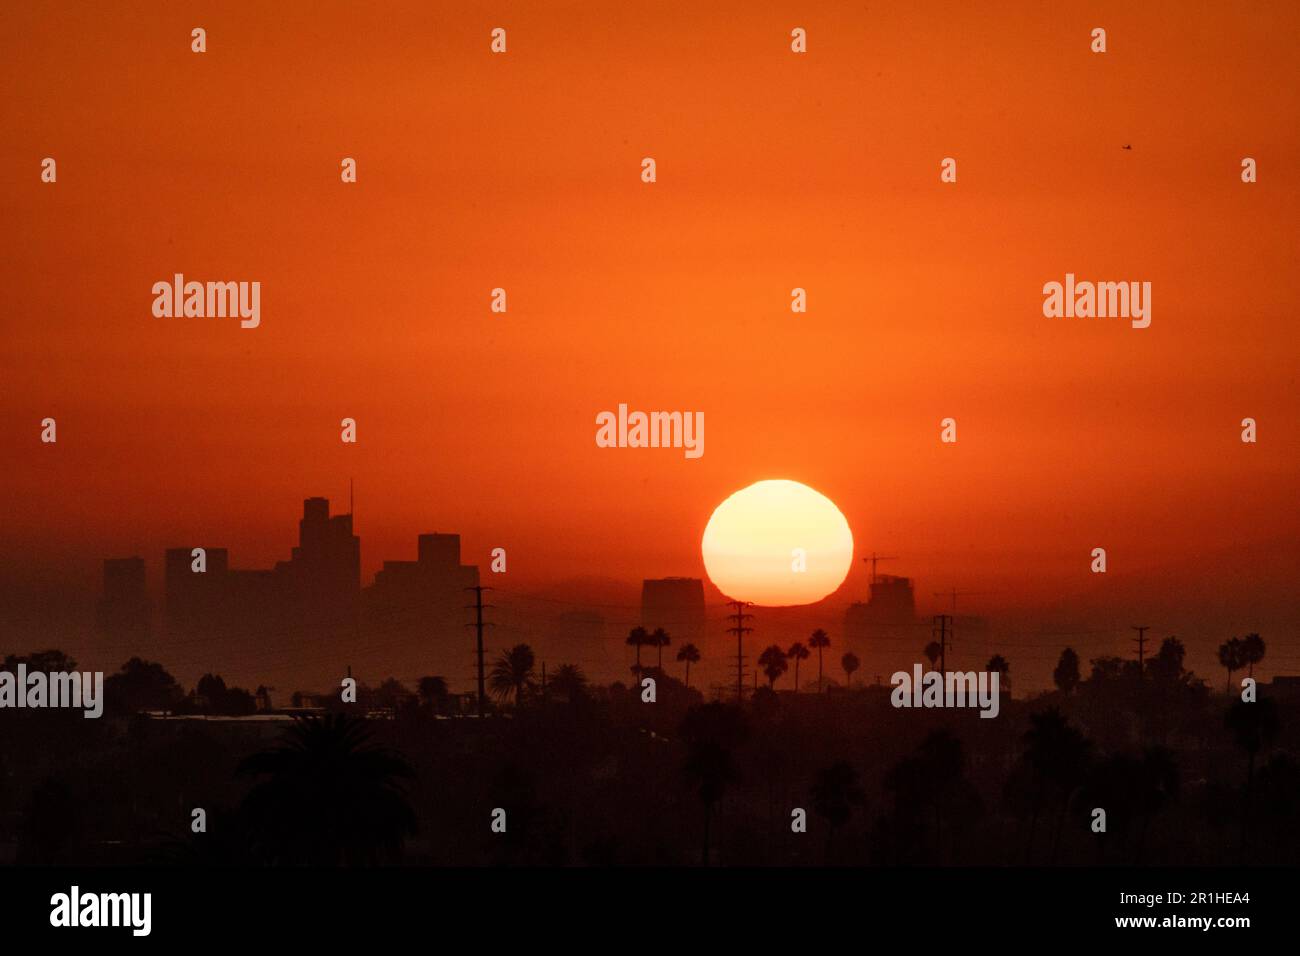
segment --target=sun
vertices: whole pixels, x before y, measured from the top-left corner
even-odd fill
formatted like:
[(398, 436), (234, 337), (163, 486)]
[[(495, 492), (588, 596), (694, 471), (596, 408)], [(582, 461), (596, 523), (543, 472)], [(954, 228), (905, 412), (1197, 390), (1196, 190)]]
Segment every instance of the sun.
[(830, 499), (800, 482), (776, 479), (759, 481), (731, 495), (715, 509), (704, 531), (701, 546), (707, 576), (728, 598), (771, 607), (802, 605), (816, 602), (836, 590), (845, 579), (853, 561), (853, 537), (846, 519)]

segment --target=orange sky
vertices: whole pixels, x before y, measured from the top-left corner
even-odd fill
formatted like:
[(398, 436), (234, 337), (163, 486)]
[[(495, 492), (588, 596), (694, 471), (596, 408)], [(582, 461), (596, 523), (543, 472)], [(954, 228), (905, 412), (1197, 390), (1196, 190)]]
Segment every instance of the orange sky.
[[(1096, 592), (1087, 552), (1108, 548), (1113, 586), (1161, 593), (1216, 574), (1253, 576), (1276, 618), (1296, 620), (1297, 362), (1300, 103), (1296, 4), (842, 4), (405, 4), (379, 14), (354, 4), (29, 5), (0, 11), (0, 200), (3, 204), (4, 348), (0, 352), (6, 575), (68, 565), (93, 578), (104, 555), (143, 553), (156, 580), (164, 546), (197, 541), (229, 546), (236, 566), (265, 566), (288, 554), (303, 496), (322, 493), (342, 503), (355, 477), (366, 580), (383, 558), (412, 558), (418, 531), (460, 530), (471, 562), (504, 545), (513, 582), (703, 573), (698, 541), (713, 505), (758, 478), (792, 477), (839, 503), (861, 549), (900, 553), (921, 594), (949, 586), (995, 590), (1001, 607), (1055, 606), (1058, 595)], [(707, 453), (597, 449), (593, 416), (618, 406), (705, 411)], [(1088, 279), (1151, 281), (1154, 322), (1043, 318), (1041, 285), (1069, 271)], [(173, 275), (262, 282), (262, 323), (152, 317), (151, 284)], [(360, 444), (340, 443), (338, 421), (357, 418)], [(958, 158), (958, 184), (939, 183), (941, 157)], [(39, 421), (58, 419), (58, 445), (39, 444)], [(488, 312), (492, 287), (508, 289), (508, 315)], [(958, 419), (958, 444), (938, 443), (942, 417)], [(1259, 444), (1238, 441), (1243, 416), (1259, 420)], [(508, 28), (508, 54), (488, 52), (493, 26)], [(808, 29), (809, 53), (789, 52), (791, 27)], [(358, 159), (359, 183), (340, 183), (341, 157)], [(790, 314), (792, 287), (808, 289), (809, 313)], [(1241, 157), (1259, 161), (1259, 183), (1240, 183)], [(39, 182), (42, 157), (58, 159), (58, 184)], [(190, 53), (191, 27), (207, 28), (209, 52)], [(1108, 29), (1108, 53), (1089, 52), (1092, 27)], [(657, 159), (658, 183), (639, 182), (641, 157)], [(845, 588), (866, 590), (860, 566)]]

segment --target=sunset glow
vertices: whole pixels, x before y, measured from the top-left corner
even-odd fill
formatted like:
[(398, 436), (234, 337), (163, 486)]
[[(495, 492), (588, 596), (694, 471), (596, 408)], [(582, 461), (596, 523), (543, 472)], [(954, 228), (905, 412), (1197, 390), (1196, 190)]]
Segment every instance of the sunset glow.
[(789, 480), (762, 480), (730, 496), (714, 512), (703, 534), (702, 553), (708, 577), (729, 598), (767, 606), (787, 606), (813, 603), (833, 592), (844, 580), (852, 563), (853, 539), (847, 521), (831, 500), (805, 485)]

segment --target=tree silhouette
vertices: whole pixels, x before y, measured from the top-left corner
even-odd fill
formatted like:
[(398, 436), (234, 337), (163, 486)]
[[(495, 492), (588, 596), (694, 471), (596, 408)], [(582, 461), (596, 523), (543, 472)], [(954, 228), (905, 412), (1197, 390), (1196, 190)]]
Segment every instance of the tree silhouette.
[(1249, 667), (1248, 676), (1253, 677), (1253, 667), (1263, 659), (1265, 654), (1265, 643), (1258, 633), (1251, 633), (1244, 636), (1242, 642), (1243, 662)]
[(1029, 771), (1033, 786), (1032, 809), (1026, 844), (1026, 862), (1032, 862), (1033, 846), (1038, 818), (1044, 808), (1056, 805), (1059, 812), (1052, 850), (1054, 855), (1070, 795), (1086, 775), (1091, 748), (1090, 744), (1076, 728), (1072, 727), (1058, 710), (1052, 708), (1030, 716), (1030, 727), (1023, 736), (1024, 750), (1023, 759)]
[(260, 779), (247, 794), (241, 808), (256, 853), (269, 862), (278, 864), (361, 865), (396, 859), (405, 836), (415, 832), (417, 822), (405, 796), (405, 785), (415, 775), (398, 753), (373, 744), (371, 729), (365, 720), (339, 714), (299, 719), (276, 748), (253, 754), (240, 763), (236, 774)]
[(650, 643), (650, 634), (642, 627), (638, 626), (633, 628), (629, 633), (625, 643), (636, 648), (636, 662), (633, 668), (633, 671), (639, 679), (641, 675), (641, 648)]
[(395, 678), (389, 677), (380, 683), (371, 696), (371, 703), (378, 708), (392, 710), (396, 710), (406, 701), (410, 700), (411, 694), (403, 684)]
[(796, 693), (799, 689), (799, 666), (801, 661), (808, 658), (811, 652), (808, 649), (802, 642), (796, 641), (789, 649), (786, 653), (788, 658), (793, 659), (795, 664), (794, 689)]
[(586, 696), (588, 680), (579, 665), (571, 664), (561, 664), (550, 681), (548, 688), (549, 693), (560, 699), (570, 703), (580, 700)]
[(1145, 749), (1137, 766), (1135, 793), (1135, 809), (1141, 821), (1134, 861), (1140, 864), (1147, 831), (1151, 818), (1168, 802), (1176, 798), (1179, 788), (1179, 771), (1171, 751), (1161, 746), (1152, 746)]
[(825, 852), (827, 863), (830, 859), (834, 836), (851, 818), (855, 807), (865, 804), (865, 792), (859, 784), (857, 773), (849, 763), (841, 761), (819, 772), (812, 788), (812, 801), (815, 812), (827, 822), (828, 826)]
[(1242, 668), (1246, 664), (1245, 651), (1241, 639), (1233, 637), (1218, 648), (1218, 658), (1220, 663), (1227, 671), (1226, 693), (1232, 694), (1231, 677), (1233, 672)]
[(788, 670), (787, 658), (785, 652), (777, 645), (771, 645), (763, 651), (758, 660), (758, 665), (763, 671), (769, 681), (769, 688), (773, 687), (775, 680)]
[(991, 673), (995, 672), (1000, 675), (1000, 686), (1010, 692), (1010, 663), (1000, 654), (995, 654), (988, 662), (985, 669)]
[(1237, 746), (1247, 754), (1247, 775), (1242, 799), (1241, 844), (1244, 849), (1248, 841), (1248, 825), (1251, 809), (1255, 762), (1260, 750), (1278, 734), (1279, 722), (1276, 705), (1269, 697), (1250, 702), (1236, 699), (1225, 714), (1225, 727), (1230, 731)]
[(506, 700), (513, 696), (516, 707), (521, 704), (525, 693), (533, 686), (534, 678), (535, 655), (527, 644), (519, 644), (500, 656), (494, 664), (488, 676), (489, 688), (492, 694), (502, 700)]
[(700, 652), (693, 643), (688, 643), (681, 646), (678, 651), (676, 656), (677, 662), (685, 662), (686, 666), (685, 679), (685, 685), (689, 690), (689, 685), (690, 667), (692, 663), (698, 663), (701, 658)]
[(693, 785), (704, 806), (702, 845), (702, 864), (708, 866), (710, 859), (711, 824), (715, 807), (728, 787), (741, 779), (732, 752), (748, 738), (749, 726), (740, 707), (720, 702), (712, 702), (689, 709), (681, 725), (680, 734), (687, 746), (687, 755), (683, 770), (687, 780)]
[(842, 655), (841, 664), (846, 676), (846, 681), (849, 687), (851, 687), (851, 678), (853, 673), (860, 668), (860, 660), (855, 654), (849, 652)]
[(819, 694), (824, 690), (823, 671), (823, 650), (829, 647), (831, 642), (828, 635), (824, 630), (819, 628), (814, 631), (810, 637), (808, 646), (817, 650), (818, 658), (818, 680)]
[[(961, 742), (950, 730), (942, 729), (929, 733), (915, 752), (901, 759), (887, 771), (883, 779), (884, 789), (892, 795), (893, 811), (880, 821), (877, 830), (878, 851), (899, 861), (921, 861), (928, 842), (930, 851), (929, 862), (943, 862), (946, 832), (969, 828), (983, 809), (977, 789), (964, 775), (964, 757)], [(933, 833), (933, 840), (926, 841), (926, 831)]]
[(133, 657), (122, 665), (119, 671), (107, 677), (104, 683), (105, 697), (114, 710), (130, 713), (148, 710), (169, 710), (177, 705), (184, 695), (183, 691), (172, 675), (160, 664)]
[(923, 654), (929, 660), (932, 670), (936, 667), (942, 653), (942, 648), (938, 641), (932, 641), (925, 646)]
[(1183, 674), (1183, 664), (1185, 657), (1185, 648), (1182, 642), (1176, 637), (1171, 636), (1163, 640), (1156, 655), (1148, 662), (1148, 668), (1154, 679), (1161, 682), (1169, 683), (1179, 680)]
[(420, 700), (423, 704), (435, 713), (444, 713), (448, 708), (450, 697), (446, 679), (440, 676), (424, 676), (417, 682), (417, 693)]
[(212, 714), (231, 716), (242, 716), (254, 713), (256, 709), (256, 703), (252, 695), (245, 688), (229, 687), (219, 675), (205, 674), (198, 681), (195, 690), (195, 696), (206, 702), (201, 712)]
[(671, 639), (669, 634), (662, 628), (656, 628), (650, 635), (649, 644), (657, 648), (658, 657), (657, 660), (657, 668), (662, 672), (662, 658), (663, 648), (671, 644)]
[(1071, 647), (1066, 647), (1061, 653), (1053, 675), (1054, 682), (1059, 691), (1065, 696), (1070, 696), (1078, 685), (1080, 681), (1079, 656)]

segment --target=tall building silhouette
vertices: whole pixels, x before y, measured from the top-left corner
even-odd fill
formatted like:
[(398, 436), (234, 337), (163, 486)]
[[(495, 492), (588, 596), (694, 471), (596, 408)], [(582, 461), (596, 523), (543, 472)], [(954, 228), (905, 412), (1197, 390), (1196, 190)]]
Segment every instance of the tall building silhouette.
[(913, 662), (924, 661), (923, 650), (929, 639), (929, 622), (917, 618), (912, 580), (906, 576), (878, 574), (872, 582), (868, 601), (851, 603), (843, 617), (843, 647), (833, 655), (836, 662), (844, 651), (851, 651), (860, 658), (863, 674), (890, 674), (899, 669), (908, 669)]
[(299, 544), (293, 548), (290, 561), (276, 563), (275, 570), (291, 599), (297, 603), (306, 621), (337, 620), (340, 614), (355, 614), (360, 592), (360, 538), (353, 533), (352, 514), (329, 515), (329, 500), (320, 496), (304, 500), (303, 516), (299, 523)]
[(381, 677), (393, 674), (410, 680), (428, 674), (439, 674), (456, 684), (466, 681), (470, 674), (472, 640), (465, 624), (471, 620), (466, 607), (472, 597), (465, 589), (479, 585), (479, 567), (461, 563), (461, 546), (459, 534), (431, 533), (418, 535), (416, 561), (387, 560), (363, 595), (362, 624), (368, 644), (383, 646), (387, 670)]
[(846, 611), (845, 620), (846, 629), (851, 630), (866, 625), (910, 625), (916, 622), (914, 591), (911, 579), (903, 576), (878, 574), (872, 584), (868, 602), (853, 602)]
[(97, 606), (97, 623), (100, 634), (114, 642), (127, 642), (129, 646), (138, 647), (149, 638), (152, 628), (152, 603), (148, 595), (144, 559), (139, 557), (105, 559), (103, 570), (103, 594)]
[(669, 577), (660, 579), (647, 579), (643, 581), (641, 600), (641, 626), (649, 630), (662, 627), (672, 638), (674, 645), (690, 642), (699, 644), (706, 635), (705, 601), (702, 578)]

